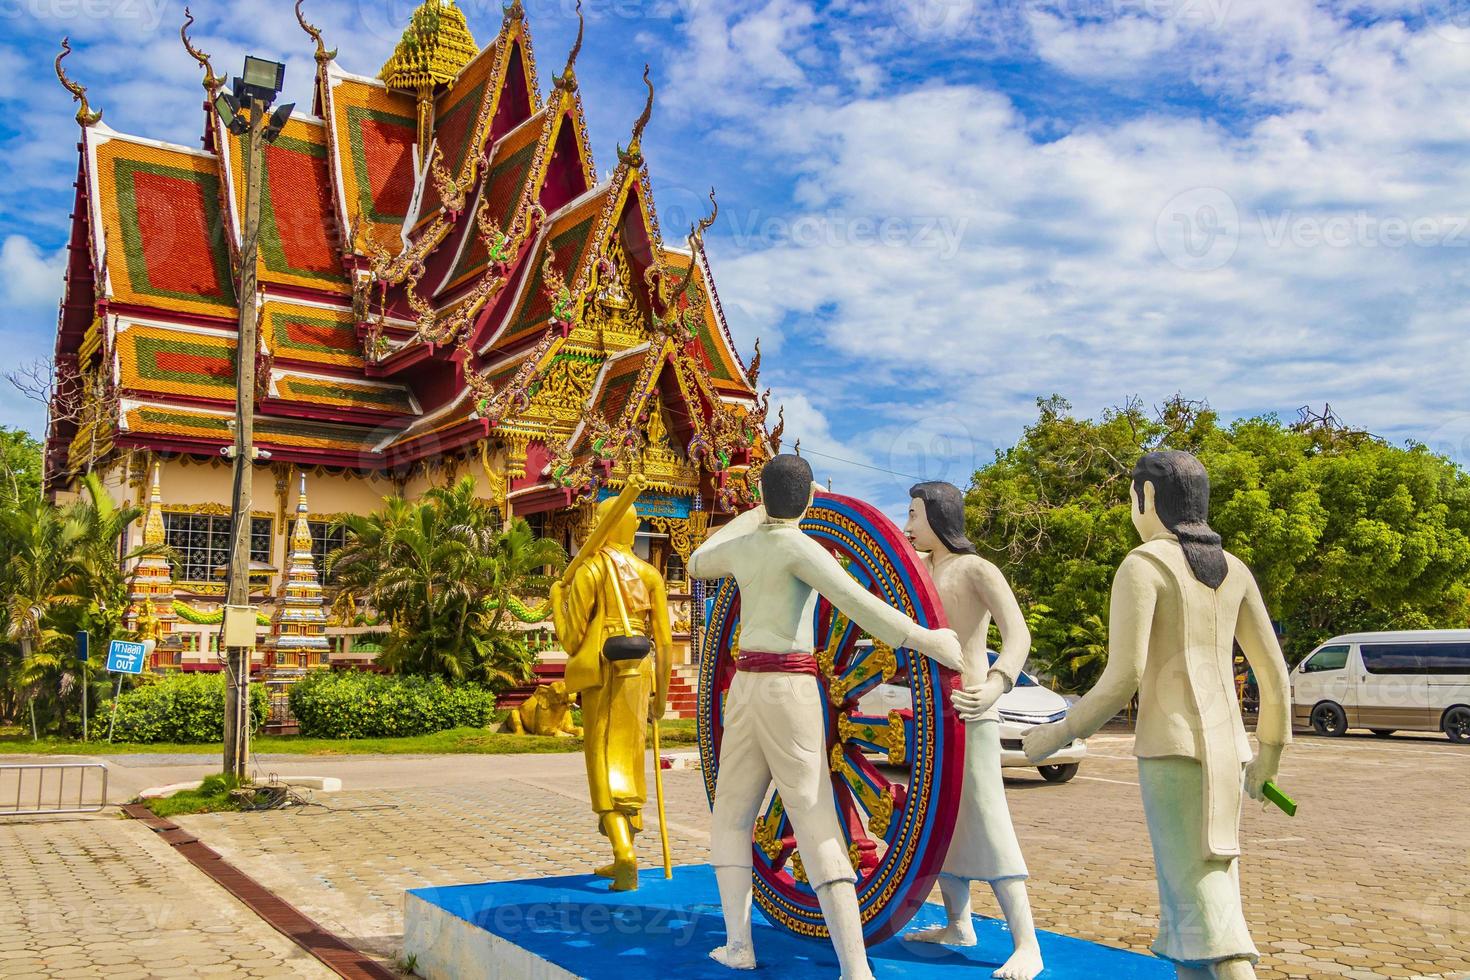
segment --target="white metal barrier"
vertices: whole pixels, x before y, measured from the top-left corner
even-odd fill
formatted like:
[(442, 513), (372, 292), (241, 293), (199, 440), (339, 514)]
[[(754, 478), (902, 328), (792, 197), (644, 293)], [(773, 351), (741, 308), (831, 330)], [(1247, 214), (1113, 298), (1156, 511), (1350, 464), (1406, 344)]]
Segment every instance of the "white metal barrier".
[(42, 815), (99, 812), (107, 805), (107, 767), (100, 763), (38, 763), (0, 765), (0, 816)]

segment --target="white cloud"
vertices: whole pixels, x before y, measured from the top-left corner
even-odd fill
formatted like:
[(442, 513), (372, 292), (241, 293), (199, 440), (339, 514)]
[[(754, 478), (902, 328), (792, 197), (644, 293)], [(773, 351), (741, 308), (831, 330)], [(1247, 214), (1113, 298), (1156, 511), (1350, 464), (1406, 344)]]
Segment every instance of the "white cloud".
[(49, 255), (45, 254), (28, 239), (19, 235), (9, 235), (0, 246), (0, 301), (9, 311), (19, 307), (27, 310), (50, 307), (53, 315), (62, 290), (62, 279), (66, 264), (66, 253), (64, 249)]
[[(1099, 106), (1106, 106), (1112, 78), (1134, 99), (1132, 74), (1170, 76), (1251, 108), (1222, 114), (1204, 96), (1196, 113), (1166, 108), (1087, 116), (1058, 140), (1040, 142), (1007, 96), (983, 84), (933, 82), (837, 92), (815, 79), (795, 97), (766, 93), (754, 107), (725, 102), (727, 131), (742, 128), (799, 187), (787, 212), (754, 220), (725, 195), (733, 255), (719, 263), (722, 297), (745, 306), (745, 319), (781, 324), (784, 357), (800, 365), (805, 348), (832, 352), (830, 370), (869, 399), (833, 397), (823, 407), (833, 431), (879, 466), (912, 470), (925, 452), (893, 454), (917, 420), (937, 419), (957, 458), (983, 461), (1034, 415), (1034, 398), (1059, 391), (1089, 414), (1136, 393), (1155, 403), (1180, 390), (1228, 413), (1290, 412), (1329, 400), (1351, 423), (1397, 436), (1431, 433), (1446, 410), (1468, 409), (1460, 355), (1470, 318), (1470, 123), (1460, 110), (1470, 92), (1470, 46), (1392, 20), (1358, 27), (1322, 8), (1234, 0), (1221, 30), (1207, 21), (1125, 16), (1095, 24), (1037, 12), (1031, 19), (1038, 54), (1057, 68), (1099, 79)], [(940, 222), (959, 232), (958, 248), (945, 250), (919, 231)], [(910, 231), (876, 241), (855, 231), (875, 219)], [(780, 231), (806, 225), (822, 231), (805, 241)]]

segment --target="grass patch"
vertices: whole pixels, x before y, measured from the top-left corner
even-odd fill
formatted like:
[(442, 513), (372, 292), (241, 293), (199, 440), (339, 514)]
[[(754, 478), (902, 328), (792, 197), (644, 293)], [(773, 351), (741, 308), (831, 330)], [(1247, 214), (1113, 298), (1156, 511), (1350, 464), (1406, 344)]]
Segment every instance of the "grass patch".
[(169, 797), (145, 801), (145, 805), (158, 817), (240, 810), (241, 802), (230, 793), (242, 784), (233, 775), (217, 774), (206, 778), (199, 788), (179, 792)]
[[(512, 735), (479, 728), (458, 728), (421, 736), (350, 739), (307, 738), (296, 736), (263, 736), (252, 739), (253, 754), (291, 754), (313, 756), (376, 754), (504, 754), (577, 752), (582, 750), (582, 739)], [(115, 743), (46, 737), (33, 743), (27, 733), (0, 733), (0, 754), (68, 755), (153, 754), (194, 754), (222, 752), (221, 743), (190, 744), (168, 743)], [(697, 745), (696, 723), (690, 719), (667, 719), (661, 722), (661, 748), (665, 750)]]

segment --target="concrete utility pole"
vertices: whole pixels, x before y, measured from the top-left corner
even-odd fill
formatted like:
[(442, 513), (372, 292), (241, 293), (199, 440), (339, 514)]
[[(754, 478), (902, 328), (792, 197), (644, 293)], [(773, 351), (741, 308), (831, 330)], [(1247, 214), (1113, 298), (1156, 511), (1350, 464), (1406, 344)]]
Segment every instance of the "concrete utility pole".
[[(232, 544), (229, 567), (225, 634), (230, 635), (228, 606), (249, 611), (252, 483), (255, 458), (268, 456), (253, 447), (254, 404), (256, 384), (255, 367), (257, 350), (257, 256), (263, 179), (265, 175), (264, 145), (273, 142), (287, 123), (293, 107), (290, 103), (270, 112), (272, 102), (283, 86), (285, 65), (247, 55), (242, 75), (234, 79), (233, 94), (218, 92), (212, 104), (225, 127), (220, 139), (245, 136), (243, 160), (246, 189), (242, 224), (238, 289), (239, 317), (236, 356), (237, 403), (233, 446), (221, 451), (233, 459)], [(253, 612), (246, 620), (252, 626), (244, 632), (249, 645), (231, 644), (226, 651), (227, 679), (223, 741), (224, 773), (243, 779), (247, 776), (250, 729), (250, 673), (253, 650)]]
[[(260, 200), (264, 168), (262, 156), (263, 136), (268, 117), (264, 101), (251, 98), (244, 165), (246, 186), (238, 294), (239, 309), (238, 340), (236, 355), (237, 397), (233, 453), (234, 493), (232, 504), (232, 544), (227, 605), (248, 607), (250, 600), (250, 552), (253, 467), (254, 459), (253, 433), (257, 336), (257, 251), (260, 220)], [(224, 772), (244, 779), (249, 755), (250, 719), (250, 673), (253, 647), (229, 647), (227, 651), (227, 687), (225, 707)]]

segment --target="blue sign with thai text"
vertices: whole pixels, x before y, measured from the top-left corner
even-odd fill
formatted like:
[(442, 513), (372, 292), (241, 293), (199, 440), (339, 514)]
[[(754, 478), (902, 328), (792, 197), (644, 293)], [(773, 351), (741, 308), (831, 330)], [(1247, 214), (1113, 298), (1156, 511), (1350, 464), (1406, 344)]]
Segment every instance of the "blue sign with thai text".
[[(692, 497), (669, 493), (645, 492), (638, 497), (635, 507), (640, 518), (645, 519), (655, 517), (686, 520), (690, 517), (692, 510)], [(605, 487), (599, 491), (599, 501), (617, 497), (620, 491)]]
[(141, 674), (145, 665), (147, 648), (144, 643), (120, 640), (112, 640), (109, 645), (106, 668), (109, 672), (132, 674)]

